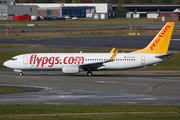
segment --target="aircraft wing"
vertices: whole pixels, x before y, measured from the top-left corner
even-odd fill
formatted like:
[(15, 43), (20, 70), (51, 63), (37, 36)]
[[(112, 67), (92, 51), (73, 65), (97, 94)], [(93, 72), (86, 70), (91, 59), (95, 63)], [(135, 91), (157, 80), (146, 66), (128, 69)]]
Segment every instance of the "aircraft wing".
[(161, 55), (157, 55), (156, 58), (158, 58), (170, 56), (174, 54), (174, 52), (169, 52), (169, 53)]
[(101, 67), (103, 63), (112, 62), (114, 61), (118, 52), (118, 50), (116, 50), (114, 54), (113, 54), (109, 60), (105, 61), (96, 62), (84, 64), (79, 65), (82, 69), (90, 67), (88, 68), (96, 68)]

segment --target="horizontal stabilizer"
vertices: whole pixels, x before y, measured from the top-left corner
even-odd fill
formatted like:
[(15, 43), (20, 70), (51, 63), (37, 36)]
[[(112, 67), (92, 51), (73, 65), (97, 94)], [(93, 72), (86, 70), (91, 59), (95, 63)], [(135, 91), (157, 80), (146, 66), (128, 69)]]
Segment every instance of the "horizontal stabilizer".
[(157, 55), (156, 58), (167, 57), (165, 56), (170, 56), (174, 54), (174, 52), (169, 52), (169, 53), (161, 55)]

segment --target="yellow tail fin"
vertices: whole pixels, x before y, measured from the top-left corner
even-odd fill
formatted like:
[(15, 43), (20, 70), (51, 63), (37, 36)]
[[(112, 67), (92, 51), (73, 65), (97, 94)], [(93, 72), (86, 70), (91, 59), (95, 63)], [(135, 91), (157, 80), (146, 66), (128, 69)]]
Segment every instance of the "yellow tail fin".
[(172, 33), (174, 26), (174, 22), (168, 22), (161, 30), (151, 42), (146, 48), (142, 49), (132, 52), (133, 53), (143, 53), (158, 54), (167, 54), (168, 49)]

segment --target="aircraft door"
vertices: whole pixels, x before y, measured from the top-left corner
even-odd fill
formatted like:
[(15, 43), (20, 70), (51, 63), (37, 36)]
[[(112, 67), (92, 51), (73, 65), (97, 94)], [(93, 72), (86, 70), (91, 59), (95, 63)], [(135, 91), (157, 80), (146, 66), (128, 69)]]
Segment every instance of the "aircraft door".
[(143, 54), (141, 57), (141, 63), (142, 65), (145, 64), (145, 56)]
[(28, 64), (28, 57), (29, 56), (25, 55), (23, 57), (23, 64), (26, 65)]

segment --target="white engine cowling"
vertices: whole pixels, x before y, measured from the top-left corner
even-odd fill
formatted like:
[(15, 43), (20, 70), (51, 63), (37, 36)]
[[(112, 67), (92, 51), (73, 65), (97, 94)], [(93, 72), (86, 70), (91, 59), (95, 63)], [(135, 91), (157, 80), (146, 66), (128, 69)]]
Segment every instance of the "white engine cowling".
[(62, 69), (62, 73), (72, 73), (70, 74), (75, 73), (79, 73), (79, 66), (67, 65), (69, 66), (63, 66)]

